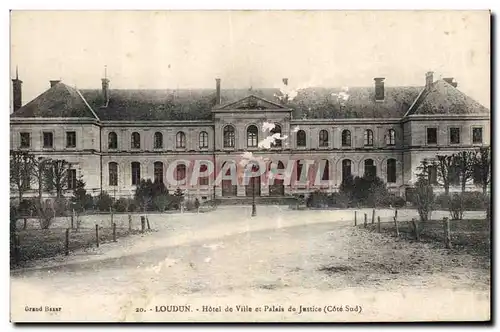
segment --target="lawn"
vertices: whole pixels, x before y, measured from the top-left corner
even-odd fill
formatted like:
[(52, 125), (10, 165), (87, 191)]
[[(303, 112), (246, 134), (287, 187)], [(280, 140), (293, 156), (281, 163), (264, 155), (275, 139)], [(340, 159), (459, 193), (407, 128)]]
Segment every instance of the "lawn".
[[(490, 221), (486, 219), (465, 219), (461, 220), (451, 220), (450, 223), (452, 250), (486, 258), (489, 260), (491, 247), (490, 236)], [(433, 244), (440, 248), (444, 248), (444, 228), (442, 220), (431, 220), (424, 223), (420, 223), (418, 227), (422, 227), (421, 237), (421, 241)], [(415, 242), (415, 239), (410, 222), (403, 221), (399, 223), (400, 238)], [(396, 232), (395, 226), (393, 222), (381, 222), (381, 232), (388, 235), (395, 236)], [(378, 232), (377, 225), (369, 223), (367, 229), (371, 231)]]

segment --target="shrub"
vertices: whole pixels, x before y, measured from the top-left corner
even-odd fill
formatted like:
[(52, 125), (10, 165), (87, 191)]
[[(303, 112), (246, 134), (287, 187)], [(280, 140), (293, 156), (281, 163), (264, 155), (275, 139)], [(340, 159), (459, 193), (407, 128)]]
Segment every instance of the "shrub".
[(448, 207), (450, 212), (451, 219), (454, 220), (462, 220), (463, 216), (463, 204), (462, 200), (463, 196), (461, 194), (455, 193), (449, 198), (449, 203)]
[(163, 194), (155, 197), (153, 201), (153, 206), (155, 210), (162, 212), (167, 208), (169, 200), (169, 195), (167, 194)]
[(309, 194), (309, 195), (306, 201), (306, 206), (309, 207), (318, 208), (325, 207), (329, 206), (330, 200), (328, 194), (322, 191), (317, 190)]
[(129, 199), (128, 202), (128, 212), (134, 212), (138, 211), (140, 207), (136, 200), (132, 199)]
[(113, 204), (113, 200), (112, 198), (107, 192), (103, 191), (97, 196), (97, 200), (96, 204), (99, 211), (109, 211)]
[(39, 221), (41, 229), (48, 229), (52, 223), (53, 223), (56, 211), (55, 210), (55, 202), (51, 202), (50, 200), (47, 200), (42, 203), (40, 208), (39, 211)]
[(55, 216), (68, 216), (71, 209), (70, 210), (70, 205), (68, 200), (62, 197), (60, 198), (56, 198), (52, 203), (52, 207), (55, 214)]
[(129, 199), (122, 197), (115, 201), (114, 206), (114, 210), (117, 212), (127, 212), (128, 209)]
[(27, 217), (31, 216), (36, 213), (36, 201), (32, 199), (23, 199), (19, 205), (17, 209), (18, 215), (21, 217)]
[(195, 198), (194, 205), (195, 205), (195, 209), (199, 209), (200, 205), (200, 202), (198, 198)]
[(430, 219), (431, 215), (435, 202), (435, 197), (432, 186), (425, 180), (419, 179), (416, 184), (414, 195), (415, 202), (414, 203), (417, 208), (421, 221), (426, 221)]

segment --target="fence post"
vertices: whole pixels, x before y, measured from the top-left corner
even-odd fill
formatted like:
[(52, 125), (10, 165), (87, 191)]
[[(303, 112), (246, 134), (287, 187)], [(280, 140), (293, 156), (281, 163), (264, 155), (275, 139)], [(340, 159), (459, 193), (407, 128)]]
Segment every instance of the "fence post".
[(116, 223), (113, 223), (113, 242), (116, 242)]
[(377, 216), (377, 221), (378, 231), (380, 234), (381, 230), (381, 220), (380, 216)]
[(450, 222), (449, 218), (445, 217), (443, 219), (444, 236), (445, 248), (447, 249), (451, 249), (452, 247), (451, 239)]
[(145, 231), (145, 217), (143, 216), (141, 216), (141, 232), (144, 233)]
[(397, 218), (397, 209), (396, 211), (396, 215), (393, 217), (395, 225), (396, 233), (396, 237), (399, 237), (399, 226)]
[(110, 207), (111, 222), (111, 225), (115, 224), (114, 223), (114, 217), (112, 207)]
[(66, 229), (65, 238), (65, 255), (68, 256), (69, 254), (69, 233), (70, 229), (68, 228)]
[(75, 211), (76, 210), (72, 209), (71, 222), (71, 229), (74, 229), (74, 223), (75, 215)]
[(354, 226), (357, 226), (357, 211), (355, 211), (354, 214)]
[(372, 213), (372, 224), (374, 224), (375, 220), (375, 208), (373, 208)]
[(96, 239), (96, 244), (98, 248), (99, 246), (99, 237), (98, 224), (95, 225)]
[(364, 213), (364, 226), (366, 229), (367, 225), (367, 215), (368, 214)]
[(133, 230), (132, 229), (132, 216), (129, 212), (128, 217), (129, 231)]
[(16, 264), (19, 263), (20, 259), (20, 238), (18, 234), (15, 234), (14, 237), (14, 259)]
[(147, 226), (148, 230), (151, 230), (149, 220), (147, 215), (146, 218)]

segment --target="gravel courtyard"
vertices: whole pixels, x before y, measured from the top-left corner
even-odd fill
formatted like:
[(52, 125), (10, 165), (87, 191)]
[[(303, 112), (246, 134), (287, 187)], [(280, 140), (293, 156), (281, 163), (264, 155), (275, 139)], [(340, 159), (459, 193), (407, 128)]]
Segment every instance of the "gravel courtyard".
[[(155, 232), (123, 238), (116, 243), (103, 244), (101, 248), (38, 262), (34, 268), (11, 272), (11, 316), (14, 321), (309, 321), (489, 320), (490, 302), (490, 262), (473, 256), (432, 248), (428, 244), (400, 242), (390, 237), (353, 227), (353, 211), (294, 211), (278, 206), (258, 206), (258, 216), (251, 219), (249, 206), (230, 206), (209, 213), (156, 215), (149, 217)], [(383, 220), (390, 220), (393, 210), (377, 211)], [(411, 218), (415, 212), (400, 210), (400, 219)], [(26, 311), (26, 307), (42, 307), (42, 312)], [(61, 307), (60, 312), (44, 311), (46, 307)], [(481, 218), (481, 213), (469, 212), (468, 218)]]

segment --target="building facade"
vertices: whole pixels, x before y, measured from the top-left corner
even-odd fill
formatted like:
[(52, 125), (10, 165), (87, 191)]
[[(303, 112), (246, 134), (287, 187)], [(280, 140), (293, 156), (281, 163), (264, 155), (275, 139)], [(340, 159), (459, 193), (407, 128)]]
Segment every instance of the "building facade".
[[(180, 188), (203, 199), (251, 195), (253, 189), (259, 196), (278, 196), (296, 193), (306, 193), (319, 188), (311, 181), (299, 181), (307, 159), (313, 163), (305, 172), (309, 178), (320, 177), (321, 189), (330, 192), (338, 191), (343, 178), (349, 175), (358, 176), (371, 172), (383, 180), (391, 191), (401, 195), (415, 183), (417, 168), (423, 159), (490, 145), (490, 111), (460, 91), (456, 82), (449, 78), (435, 81), (430, 71), (421, 87), (385, 87), (385, 78), (375, 78), (372, 87), (346, 89), (312, 88), (300, 90), (290, 95), (282, 89), (222, 90), (220, 79), (216, 79), (216, 90), (110, 90), (110, 80), (102, 79), (101, 89), (79, 90), (58, 81), (51, 81), (49, 89), (25, 105), (21, 105), (22, 81), (17, 77), (13, 80), (14, 110), (10, 117), (11, 149), (29, 151), (37, 156), (70, 161), (69, 192), (76, 178), (82, 176), (88, 191), (97, 194), (103, 190), (117, 197), (131, 197), (140, 178), (164, 182), (170, 191)], [(292, 182), (264, 181), (245, 183), (216, 182), (216, 174), (237, 172), (242, 155), (249, 152), (265, 161), (264, 168), (271, 164), (280, 169), (290, 169)], [(186, 183), (194, 173), (207, 170), (201, 161), (208, 160), (214, 165), (214, 174), (199, 179), (195, 185)], [(282, 137), (264, 148), (260, 143), (272, 134)], [(273, 123), (275, 128), (265, 133), (264, 126)], [(175, 181), (166, 181), (171, 172)], [(33, 195), (38, 191), (33, 183)], [(286, 88), (289, 80), (283, 79)], [(469, 189), (475, 189), (472, 182)]]

